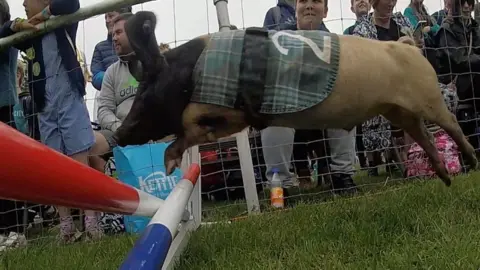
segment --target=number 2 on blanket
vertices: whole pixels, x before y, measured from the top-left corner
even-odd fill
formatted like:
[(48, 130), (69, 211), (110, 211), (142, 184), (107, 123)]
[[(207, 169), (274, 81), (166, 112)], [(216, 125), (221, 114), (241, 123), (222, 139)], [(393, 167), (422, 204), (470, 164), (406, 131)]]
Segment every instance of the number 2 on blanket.
[(281, 31), (276, 33), (272, 36), (272, 40), (276, 48), (284, 55), (288, 55), (289, 49), (285, 48), (280, 45), (278, 40), (280, 36), (287, 36), (298, 39), (307, 44), (313, 51), (318, 58), (324, 62), (330, 65), (331, 53), (331, 37), (325, 35), (323, 42), (323, 50), (320, 49), (315, 42), (308, 38), (304, 37), (300, 35), (296, 35)]

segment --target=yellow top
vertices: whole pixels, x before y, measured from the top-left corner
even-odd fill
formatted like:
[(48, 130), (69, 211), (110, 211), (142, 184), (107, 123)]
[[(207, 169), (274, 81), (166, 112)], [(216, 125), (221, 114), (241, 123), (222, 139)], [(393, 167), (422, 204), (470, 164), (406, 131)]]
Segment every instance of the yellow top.
[(83, 74), (85, 79), (85, 83), (93, 81), (92, 80), (92, 75), (89, 70), (86, 63), (85, 58), (86, 60), (85, 54), (77, 48), (77, 59), (80, 64), (80, 66), (82, 69)]

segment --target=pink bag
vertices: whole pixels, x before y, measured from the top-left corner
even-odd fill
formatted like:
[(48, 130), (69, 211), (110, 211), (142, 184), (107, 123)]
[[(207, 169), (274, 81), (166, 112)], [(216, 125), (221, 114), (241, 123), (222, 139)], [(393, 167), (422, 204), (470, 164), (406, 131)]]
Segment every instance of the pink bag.
[[(461, 172), (461, 167), (457, 145), (455, 143), (452, 139), (444, 130), (441, 129), (433, 133), (434, 137), (435, 145), (440, 155), (440, 159), (445, 163), (447, 170), (450, 175), (454, 175)], [(429, 161), (424, 150), (415, 142), (410, 147), (407, 154), (407, 160), (405, 163), (408, 177), (431, 178), (436, 177), (436, 174)]]
[[(440, 129), (433, 133), (435, 145), (440, 155), (440, 159), (443, 161), (449, 174), (454, 175), (461, 172), (461, 167), (458, 149), (458, 147), (451, 137), (442, 129)], [(415, 141), (410, 147), (407, 153), (407, 160), (405, 163), (407, 173), (407, 177), (432, 178), (437, 176), (433, 169), (425, 152)], [(448, 85), (439, 83), (439, 87), (441, 91), (448, 108), (452, 113), (456, 112), (458, 104), (458, 99), (456, 85), (457, 75)], [(472, 33), (469, 39), (469, 49), (468, 56), (471, 52), (472, 46)]]

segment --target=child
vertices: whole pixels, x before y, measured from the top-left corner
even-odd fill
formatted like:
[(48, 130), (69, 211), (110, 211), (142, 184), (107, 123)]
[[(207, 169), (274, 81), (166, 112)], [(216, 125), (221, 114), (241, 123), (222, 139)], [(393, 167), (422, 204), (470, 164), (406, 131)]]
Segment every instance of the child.
[[(41, 142), (49, 147), (74, 159), (88, 166), (88, 153), (95, 141), (86, 105), (84, 101), (85, 89), (85, 80), (77, 58), (75, 44), (78, 23), (74, 23), (63, 28), (59, 28), (14, 46), (26, 53), (28, 62), (28, 74), (29, 88), (34, 105), (33, 111), (38, 113), (38, 120)], [(52, 16), (56, 16), (74, 13), (80, 8), (79, 0), (23, 0), (28, 20), (17, 19), (6, 23), (0, 30), (0, 37), (8, 36), (16, 32), (32, 29), (36, 29), (35, 25), (47, 20)], [(69, 209), (64, 207), (59, 207), (60, 223), (60, 239), (66, 242), (71, 242), (77, 240), (80, 234), (76, 231)], [(98, 226), (96, 213), (92, 211), (85, 211), (85, 229), (88, 237), (98, 238), (103, 234)]]
[[(21, 102), (19, 102), (14, 105), (13, 110), (13, 117), (17, 130), (27, 135), (29, 135), (28, 125), (24, 114), (24, 110)], [(16, 88), (19, 101), (22, 100), (25, 95), (28, 95), (28, 92), (23, 91), (25, 83), (24, 84), (25, 64), (22, 60), (18, 59), (17, 62), (17, 83)]]

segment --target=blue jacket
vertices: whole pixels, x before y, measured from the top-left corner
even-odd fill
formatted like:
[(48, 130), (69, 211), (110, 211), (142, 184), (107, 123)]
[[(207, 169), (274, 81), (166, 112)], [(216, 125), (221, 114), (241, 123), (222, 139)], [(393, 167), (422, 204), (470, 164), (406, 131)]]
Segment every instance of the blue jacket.
[(15, 105), (18, 101), (18, 97), (16, 91), (16, 74), (17, 66), (18, 50), (14, 48), (10, 47), (4, 51), (0, 52), (0, 107)]
[[(43, 35), (13, 45), (20, 50), (26, 52), (28, 61), (28, 70), (38, 70), (38, 65), (40, 69), (38, 73), (32, 72), (28, 72), (29, 90), (33, 98), (36, 112), (41, 112), (45, 106), (45, 90), (46, 85), (44, 64), (42, 43)], [(74, 23), (63, 28), (58, 28), (52, 31), (56, 37), (59, 50), (59, 54), (66, 69), (70, 71), (68, 73), (73, 90), (78, 91), (83, 96), (86, 94), (84, 77), (79, 63), (76, 56), (76, 36), (78, 27), (78, 23)], [(56, 16), (70, 14), (76, 12), (80, 7), (79, 0), (50, 0), (50, 10), (52, 15)], [(12, 21), (9, 21), (0, 28), (0, 38), (14, 34), (10, 28)], [(68, 39), (66, 33), (70, 36), (74, 49)], [(34, 63), (36, 64), (36, 69), (32, 68)]]
[(93, 76), (92, 80), (92, 84), (97, 90), (101, 90), (102, 83), (104, 74), (108, 67), (117, 61), (118, 61), (118, 57), (113, 47), (112, 36), (108, 35), (107, 39), (98, 43), (95, 47), (91, 63), (91, 71)]
[[(285, 27), (284, 24), (290, 25), (294, 23), (295, 19), (295, 9), (284, 0), (279, 0), (277, 6), (270, 8), (267, 12), (265, 16), (264, 23), (264, 27), (270, 30), (279, 30)], [(280, 18), (276, 18), (274, 10), (280, 8)]]

